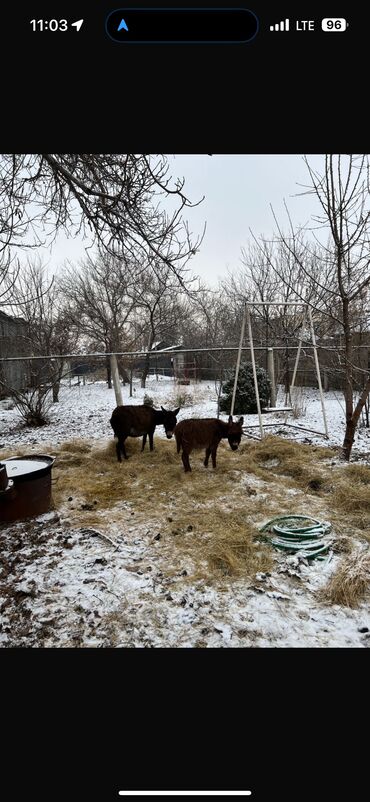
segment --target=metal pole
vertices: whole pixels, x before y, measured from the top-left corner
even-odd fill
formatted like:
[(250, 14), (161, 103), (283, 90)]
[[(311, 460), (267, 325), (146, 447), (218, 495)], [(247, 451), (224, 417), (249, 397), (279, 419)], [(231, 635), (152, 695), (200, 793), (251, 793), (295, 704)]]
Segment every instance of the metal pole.
[(270, 406), (275, 407), (276, 405), (276, 386), (275, 382), (274, 361), (273, 348), (269, 347), (267, 350), (267, 370), (271, 385), (270, 396)]
[[(289, 389), (290, 405), (292, 407), (292, 390), (294, 389), (301, 350), (303, 340), (304, 326), (306, 321), (307, 315), (307, 307), (300, 331), (298, 342), (298, 347), (294, 366), (293, 373), (292, 381)], [(285, 414), (284, 422), (286, 425), (288, 413)]]
[[(0, 356), (0, 363), (5, 362), (27, 362), (39, 360), (69, 359), (73, 358), (86, 359), (91, 357), (106, 358), (111, 355), (112, 352), (92, 352), (94, 353), (54, 354), (48, 354), (36, 356), (25, 355), (16, 357), (4, 357)], [(156, 354), (164, 354), (168, 355), (172, 353), (176, 355), (185, 353), (220, 352), (238, 351), (240, 347), (234, 346), (221, 346), (217, 347), (183, 349), (175, 351), (165, 350), (157, 351)], [(113, 352), (117, 356), (132, 357), (137, 357), (141, 358), (147, 355), (153, 356), (153, 352), (146, 352), (131, 351), (127, 352)], [(335, 351), (344, 350), (346, 346), (340, 345), (334, 346), (316, 345), (317, 349), (330, 352)], [(274, 351), (285, 349), (295, 350), (298, 346), (291, 346), (282, 345), (278, 346), (272, 346)], [(368, 349), (369, 345), (354, 345), (353, 349)], [(255, 351), (265, 351), (267, 346), (255, 346)], [(250, 345), (242, 346), (242, 351), (246, 351), (250, 350)], [(306, 348), (313, 348), (311, 344), (306, 344)]]
[(122, 406), (123, 402), (120, 383), (119, 378), (118, 368), (116, 356), (113, 353), (110, 357), (111, 370), (116, 400), (116, 406)]
[[(322, 437), (326, 438), (325, 432), (322, 432), (290, 423), (285, 424), (287, 427), (296, 429), (300, 431), (305, 431), (322, 436)], [(283, 424), (276, 422), (274, 423), (264, 423), (264, 428), (271, 427), (277, 427)], [(259, 428), (259, 424), (250, 424), (252, 425), (247, 425), (242, 428), (248, 430), (250, 429)]]
[(327, 438), (329, 437), (328, 428), (325, 409), (323, 393), (320, 372), (317, 350), (316, 339), (314, 329), (311, 309), (308, 307), (308, 312), (310, 325), (311, 335), (314, 352), (314, 357), (319, 389), (321, 405), (324, 425), (325, 433)]
[(248, 328), (250, 347), (252, 363), (254, 382), (255, 391), (259, 421), (260, 430), (261, 436), (261, 440), (264, 436), (264, 433), (262, 419), (260, 401), (256, 369), (254, 349), (252, 331), (251, 318), (249, 308), (246, 304), (246, 311), (248, 323)]
[(247, 307), (244, 304), (244, 309), (243, 316), (240, 339), (238, 353), (237, 357), (235, 377), (231, 406), (230, 414), (233, 415), (234, 411), (235, 400), (236, 394), (237, 384), (240, 366), (242, 348), (244, 337), (245, 326), (246, 316), (246, 311)]
[(132, 398), (133, 396), (133, 363), (131, 359), (130, 364), (130, 369), (129, 388), (129, 397)]

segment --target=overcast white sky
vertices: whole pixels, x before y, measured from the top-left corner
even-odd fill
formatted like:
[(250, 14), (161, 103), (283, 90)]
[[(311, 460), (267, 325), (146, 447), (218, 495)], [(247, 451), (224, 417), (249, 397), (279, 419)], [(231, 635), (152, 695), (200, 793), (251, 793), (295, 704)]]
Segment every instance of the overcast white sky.
[[(186, 211), (191, 232), (200, 233), (207, 221), (206, 234), (200, 251), (191, 261), (193, 271), (209, 283), (216, 283), (217, 279), (226, 275), (227, 269), (236, 269), (240, 263), (240, 249), (250, 239), (249, 228), (257, 235), (262, 234), (269, 235), (273, 232), (274, 224), (269, 204), (271, 203), (281, 221), (286, 220), (283, 203), (285, 197), (295, 223), (305, 223), (318, 209), (316, 200), (311, 196), (296, 196), (303, 191), (299, 184), (308, 184), (307, 170), (301, 156), (295, 155), (183, 155), (169, 157), (172, 175), (185, 178), (187, 195), (193, 202), (205, 195), (203, 203), (199, 207)], [(54, 272), (67, 259), (76, 262), (84, 256), (85, 245), (80, 238), (68, 238), (60, 235), (52, 249), (40, 249), (40, 254)], [(323, 164), (323, 156), (315, 155), (309, 157), (310, 163), (321, 171)]]

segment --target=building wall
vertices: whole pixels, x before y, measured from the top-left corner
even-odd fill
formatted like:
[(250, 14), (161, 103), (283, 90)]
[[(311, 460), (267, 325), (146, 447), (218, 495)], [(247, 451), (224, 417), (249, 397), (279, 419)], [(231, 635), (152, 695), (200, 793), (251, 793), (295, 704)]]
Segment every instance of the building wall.
[[(0, 311), (0, 357), (20, 356), (26, 353), (30, 353), (30, 348), (26, 338), (26, 325), (21, 319), (13, 318)], [(7, 386), (18, 390), (26, 387), (29, 381), (29, 375), (28, 364), (25, 360), (20, 362), (0, 362), (0, 378)], [(8, 394), (7, 389), (0, 385), (0, 397), (4, 397)]]

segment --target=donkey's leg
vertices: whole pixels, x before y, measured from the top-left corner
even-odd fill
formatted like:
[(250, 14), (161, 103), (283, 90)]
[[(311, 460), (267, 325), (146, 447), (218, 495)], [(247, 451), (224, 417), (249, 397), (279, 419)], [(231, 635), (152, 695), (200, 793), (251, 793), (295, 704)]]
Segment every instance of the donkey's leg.
[(190, 464), (189, 457), (188, 453), (183, 450), (182, 453), (182, 459), (184, 467), (185, 472), (190, 472), (191, 470)]
[(208, 467), (209, 458), (211, 453), (211, 448), (207, 446), (205, 454), (204, 466), (207, 467)]
[(153, 440), (154, 432), (154, 428), (153, 430), (149, 432), (149, 441), (150, 451), (153, 451), (154, 449)]
[(213, 468), (214, 470), (216, 467), (216, 456), (218, 444), (215, 446), (213, 446), (211, 453), (212, 458), (212, 462)]
[(119, 452), (121, 452), (127, 461), (128, 457), (125, 448), (125, 440), (126, 438), (121, 437), (118, 439), (118, 443), (116, 447), (117, 451), (118, 460), (121, 461), (120, 454)]
[(145, 446), (147, 437), (147, 436), (146, 432), (143, 436), (142, 445), (141, 451), (144, 451)]

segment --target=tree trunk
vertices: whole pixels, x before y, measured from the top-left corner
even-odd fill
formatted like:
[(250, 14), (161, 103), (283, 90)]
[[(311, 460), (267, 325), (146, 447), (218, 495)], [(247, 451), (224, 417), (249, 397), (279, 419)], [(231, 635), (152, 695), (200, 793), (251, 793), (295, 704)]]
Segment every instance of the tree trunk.
[(346, 423), (345, 437), (343, 443), (343, 458), (349, 461), (355, 433), (356, 424), (353, 423), (353, 390), (352, 367), (352, 356), (351, 337), (349, 315), (349, 303), (346, 297), (342, 300), (343, 308), (343, 322), (345, 346), (345, 371), (344, 394), (345, 401)]
[(154, 340), (154, 333), (155, 332), (151, 331), (147, 348), (148, 353), (145, 358), (143, 371), (141, 378), (141, 388), (145, 388), (146, 383), (146, 379), (149, 373), (150, 359), (149, 352), (151, 351)]
[(58, 363), (54, 363), (54, 368), (52, 362), (50, 363), (49, 374), (49, 381), (51, 385), (52, 393), (52, 403), (59, 403), (59, 393), (61, 380), (63, 373), (63, 369), (64, 365), (63, 361), (58, 361)]
[(369, 398), (368, 398), (365, 403), (364, 407), (365, 419), (365, 426), (366, 428), (370, 428), (370, 407)]
[(130, 398), (133, 397), (133, 365), (131, 362), (130, 366), (129, 383), (129, 394)]
[(289, 352), (288, 347), (286, 347), (285, 352), (285, 361), (284, 378), (285, 392), (286, 398), (288, 398), (290, 391), (290, 380), (289, 359)]
[(144, 366), (141, 377), (141, 388), (145, 388), (146, 384), (146, 381), (149, 370), (150, 359), (148, 353), (145, 358)]
[(348, 461), (349, 461), (354, 440), (355, 431), (363, 408), (365, 405), (370, 393), (370, 377), (366, 383), (350, 420), (346, 418), (346, 428), (343, 446), (343, 458)]
[(276, 405), (276, 386), (275, 382), (274, 359), (274, 353), (272, 348), (269, 348), (267, 354), (267, 372), (270, 382), (270, 406), (275, 407)]
[(351, 419), (346, 421), (346, 426), (345, 435), (342, 448), (342, 455), (345, 460), (348, 461), (350, 460), (350, 456), (354, 440), (355, 430), (356, 427), (354, 421)]
[(265, 356), (265, 369), (267, 373), (268, 371), (269, 359), (268, 355), (269, 351), (269, 321), (268, 316), (265, 320), (265, 349), (266, 347)]
[(52, 386), (52, 395), (53, 403), (57, 403), (59, 400), (60, 380), (61, 379), (56, 379), (58, 380), (54, 382)]
[(107, 373), (107, 379), (108, 389), (112, 389), (112, 379), (110, 363), (109, 357), (107, 357), (106, 367)]
[(117, 361), (119, 372), (119, 374), (123, 384), (124, 385), (129, 383), (129, 375), (127, 370), (124, 364), (124, 362), (123, 358), (118, 358), (117, 356)]

